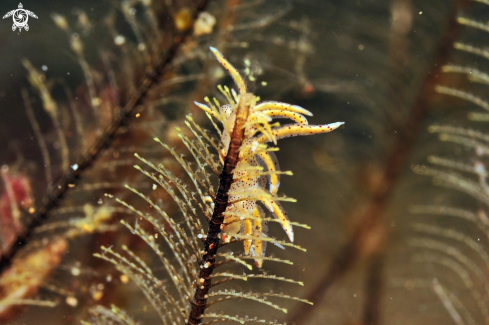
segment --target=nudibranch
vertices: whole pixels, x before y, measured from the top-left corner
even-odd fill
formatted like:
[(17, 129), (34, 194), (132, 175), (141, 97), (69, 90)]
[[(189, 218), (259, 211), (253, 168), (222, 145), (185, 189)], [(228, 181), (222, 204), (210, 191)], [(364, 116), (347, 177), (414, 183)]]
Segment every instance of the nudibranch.
[[(312, 116), (311, 112), (299, 106), (275, 101), (259, 101), (259, 97), (254, 97), (253, 102), (249, 104), (250, 109), (244, 131), (245, 137), (239, 153), (239, 160), (233, 175), (233, 181), (229, 193), (229, 203), (224, 214), (224, 222), (221, 228), (223, 233), (221, 238), (225, 242), (229, 242), (233, 237), (243, 240), (245, 253), (250, 254), (255, 260), (258, 267), (262, 266), (265, 253), (268, 234), (268, 221), (278, 221), (292, 243), (294, 240), (293, 225), (279, 201), (295, 201), (292, 199), (278, 196), (281, 174), (291, 175), (291, 172), (281, 172), (275, 153), (278, 148), (267, 146), (271, 142), (277, 145), (277, 140), (289, 137), (311, 135), (330, 132), (341, 126), (345, 122), (339, 122), (323, 125), (309, 125), (305, 116)], [(246, 83), (236, 68), (216, 49), (212, 47), (210, 49), (224, 69), (228, 71), (238, 89), (238, 94), (234, 89), (218, 86), (229, 103), (221, 106), (215, 98), (213, 103), (206, 98), (207, 105), (195, 102), (195, 104), (208, 114), (209, 118), (218, 120), (222, 124), (220, 157), (222, 162), (227, 153), (235, 123), (237, 109), (239, 101), (247, 92)], [(294, 123), (281, 125), (274, 119), (289, 119)], [(275, 219), (267, 218), (265, 208)]]

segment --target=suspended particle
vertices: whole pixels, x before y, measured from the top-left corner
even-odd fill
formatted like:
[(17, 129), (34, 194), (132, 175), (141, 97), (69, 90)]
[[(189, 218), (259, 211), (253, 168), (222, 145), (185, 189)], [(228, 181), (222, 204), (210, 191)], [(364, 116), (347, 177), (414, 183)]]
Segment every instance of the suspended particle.
[(125, 37), (121, 35), (119, 35), (114, 38), (114, 43), (119, 46), (123, 45), (126, 41)]
[(69, 296), (68, 296), (65, 301), (67, 305), (71, 306), (72, 307), (76, 307), (78, 305), (78, 301), (75, 297)]
[(123, 274), (120, 276), (120, 281), (123, 283), (128, 283), (129, 281), (129, 277), (127, 275)]
[(212, 33), (214, 25), (216, 24), (216, 20), (214, 16), (207, 12), (203, 12), (201, 13), (200, 13), (194, 25), (194, 36), (199, 36)]
[(70, 269), (72, 275), (75, 276), (79, 276), (81, 274), (81, 270), (77, 267), (73, 267), (72, 269), (71, 267), (71, 271)]
[(102, 291), (94, 291), (92, 294), (92, 298), (96, 301), (101, 300), (103, 296), (104, 295)]
[(183, 7), (185, 8), (180, 9), (175, 16), (175, 20), (174, 21), (176, 29), (181, 32), (187, 30), (192, 26), (193, 20), (191, 11), (187, 8)]

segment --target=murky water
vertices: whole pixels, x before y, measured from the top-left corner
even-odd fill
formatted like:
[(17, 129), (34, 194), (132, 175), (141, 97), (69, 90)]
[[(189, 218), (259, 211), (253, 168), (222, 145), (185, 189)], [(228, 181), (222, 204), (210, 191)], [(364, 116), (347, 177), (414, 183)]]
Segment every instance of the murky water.
[[(67, 249), (60, 261), (52, 262), (51, 275), (38, 284), (39, 292), (21, 298), (57, 302), (57, 307), (27, 307), (5, 324), (74, 324), (86, 318), (90, 306), (116, 304), (145, 325), (161, 322), (157, 314), (137, 287), (106, 262), (92, 257), (103, 245), (117, 250), (125, 244), (150, 266), (156, 276), (164, 278), (163, 266), (146, 245), (118, 222), (124, 219), (134, 227), (136, 219), (105, 193), (113, 195), (150, 214), (149, 206), (123, 188), (126, 183), (148, 195), (171, 214), (178, 212), (169, 195), (153, 190), (153, 183), (132, 168), (135, 152), (156, 163), (176, 166), (169, 153), (151, 140), (155, 136), (184, 153), (173, 127), (183, 127), (184, 115), (191, 112), (197, 121), (212, 129), (192, 102), (218, 94), (216, 84), (233, 85), (211, 56), (207, 46), (216, 46), (243, 72), (246, 58), (258, 81), (247, 83), (262, 100), (282, 101), (310, 109), (309, 124), (325, 124), (344, 120), (345, 125), (329, 134), (281, 140), (277, 154), (281, 169), (293, 171), (294, 176), (282, 176), (280, 193), (297, 199), (297, 203), (283, 203), (291, 220), (312, 226), (310, 230), (296, 229), (295, 243), (307, 249), (307, 253), (268, 245), (272, 255), (295, 262), (293, 267), (266, 261), (264, 269), (281, 276), (304, 281), (304, 287), (268, 280), (237, 282), (238, 291), (277, 292), (314, 300), (314, 306), (282, 300), (289, 314), (271, 310), (255, 302), (231, 300), (220, 305), (213, 311), (291, 321), (294, 316), (299, 324), (489, 324), (487, 278), (489, 267), (487, 227), (488, 188), (486, 183), (487, 125), (485, 90), (488, 83), (485, 44), (486, 26), (488, 6), (477, 1), (350, 1), (302, 0), (294, 1), (211, 1), (207, 11), (217, 21), (212, 33), (189, 38), (145, 100), (145, 110), (118, 131), (116, 139), (59, 202), (60, 208), (50, 211), (47, 224), (32, 237), (31, 252), (57, 237), (67, 238)], [(130, 11), (141, 31), (139, 35), (116, 1), (33, 1), (22, 4), (39, 18), (29, 18), (29, 31), (12, 31), (12, 18), (0, 20), (0, 165), (4, 165), (0, 199), (3, 245), (7, 242), (6, 225), (12, 217), (12, 183), (22, 223), (29, 223), (29, 208), (39, 209), (45, 196), (54, 190), (47, 180), (58, 181), (67, 163), (72, 171), (78, 159), (101, 134), (141, 81), (145, 71), (172, 42), (174, 31), (171, 21), (178, 19), (185, 27), (186, 9), (193, 10), (192, 2), (153, 1), (155, 17), (162, 29), (157, 32), (144, 12), (144, 0)], [(29, 60), (57, 105), (56, 118), (46, 108), (46, 98), (27, 79), (30, 72), (22, 65), (22, 59)], [(64, 31), (54, 25), (52, 13), (64, 15), (71, 29)], [(102, 216), (104, 206), (110, 207), (109, 218), (99, 224), (86, 216)], [(280, 225), (270, 226), (270, 236), (286, 240)], [(5, 13), (18, 7), (18, 3), (0, 3), (0, 12)], [(72, 50), (77, 37), (83, 42), (83, 56)], [(243, 248), (236, 244), (231, 248), (239, 253)], [(20, 199), (21, 189), (30, 194)], [(71, 236), (67, 229), (79, 229)], [(106, 23), (112, 11), (114, 20)]]

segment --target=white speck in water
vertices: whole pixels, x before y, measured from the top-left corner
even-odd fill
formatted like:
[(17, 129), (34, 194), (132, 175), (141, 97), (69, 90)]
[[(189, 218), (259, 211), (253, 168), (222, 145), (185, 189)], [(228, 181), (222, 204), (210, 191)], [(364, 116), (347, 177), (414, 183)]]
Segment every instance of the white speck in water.
[(104, 203), (103, 202), (102, 199), (99, 199), (97, 203), (100, 205)]
[(48, 69), (49, 68), (45, 65), (42, 65), (41, 69), (44, 71), (47, 71)]
[(75, 164), (71, 166), (72, 169), (76, 171), (78, 169), (78, 165), (76, 164)]
[(71, 274), (74, 276), (79, 276), (81, 272), (79, 268), (75, 267), (74, 266), (71, 270)]
[(67, 305), (71, 306), (72, 307), (76, 307), (78, 304), (78, 300), (74, 297), (68, 296), (65, 301)]
[(117, 45), (123, 45), (125, 42), (126, 41), (124, 36), (120, 35), (119, 35), (114, 38), (114, 43)]

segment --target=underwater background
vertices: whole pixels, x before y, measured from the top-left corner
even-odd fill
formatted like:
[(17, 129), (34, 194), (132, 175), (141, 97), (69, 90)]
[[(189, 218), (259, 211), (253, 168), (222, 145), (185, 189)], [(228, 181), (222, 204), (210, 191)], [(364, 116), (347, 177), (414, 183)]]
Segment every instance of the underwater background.
[[(240, 318), (211, 317), (205, 321), (253, 323), (253, 316), (275, 324), (489, 324), (489, 217), (489, 190), (485, 166), (489, 150), (487, 86), (487, 40), (489, 9), (487, 1), (388, 0), (227, 0), (193, 1), (158, 0), (88, 1), (34, 1), (21, 3), (39, 18), (28, 17), (29, 30), (12, 31), (12, 17), (0, 21), (0, 210), (1, 273), (0, 278), (0, 324), (172, 324), (157, 307), (159, 297), (146, 295), (145, 282), (137, 282), (114, 265), (92, 255), (104, 253), (103, 247), (132, 256), (143, 272), (161, 280), (162, 286), (172, 287), (158, 257), (136, 231), (140, 217), (115, 200), (120, 199), (146, 216), (156, 209), (123, 186), (127, 185), (147, 195), (171, 216), (180, 214), (175, 199), (132, 166), (141, 162), (133, 153), (167, 167), (178, 177), (187, 177), (172, 155), (152, 139), (157, 137), (187, 158), (191, 156), (178, 137), (188, 114), (218, 137), (212, 125), (193, 101), (204, 102), (204, 96), (222, 98), (216, 85), (235, 86), (208, 49), (215, 46), (240, 72), (255, 76), (247, 79), (249, 91), (263, 99), (299, 105), (314, 114), (307, 118), (311, 124), (346, 123), (330, 134), (283, 139), (276, 154), (282, 171), (293, 171), (293, 176), (282, 175), (279, 193), (297, 199), (296, 203), (282, 202), (291, 221), (309, 225), (312, 229), (295, 228), (295, 243), (308, 252), (268, 245), (267, 254), (294, 262), (292, 266), (265, 260), (263, 272), (303, 282), (303, 287), (269, 278), (233, 282), (229, 290), (283, 294), (315, 303), (311, 305), (295, 299), (278, 300), (287, 313), (250, 299), (229, 299), (209, 308), (213, 312)], [(269, 237), (287, 241), (280, 226), (270, 225)], [(2, 15), (18, 7), (18, 2), (4, 1), (0, 5)], [(141, 220), (140, 227), (162, 242), (153, 226)], [(222, 248), (237, 255), (244, 251), (239, 242)], [(161, 243), (163, 255), (180, 254)], [(240, 266), (230, 266), (228, 272), (241, 275)], [(132, 102), (133, 108), (118, 121), (119, 116)], [(150, 85), (147, 92), (140, 92), (145, 79)], [(157, 77), (150, 76), (155, 67), (159, 68)], [(92, 143), (100, 143), (95, 154)]]

